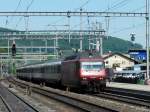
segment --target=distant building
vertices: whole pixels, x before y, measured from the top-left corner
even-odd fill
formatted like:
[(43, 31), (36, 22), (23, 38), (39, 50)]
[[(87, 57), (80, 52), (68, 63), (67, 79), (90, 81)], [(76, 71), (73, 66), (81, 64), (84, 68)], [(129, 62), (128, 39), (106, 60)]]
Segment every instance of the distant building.
[(133, 59), (132, 59), (127, 56), (120, 53), (114, 53), (109, 55), (105, 57), (104, 56), (105, 65), (106, 67), (115, 69), (116, 70), (121, 70), (127, 67), (131, 67), (138, 63), (138, 62)]
[(144, 62), (146, 61), (147, 57), (146, 50), (129, 50), (128, 52), (130, 56), (130, 58), (132, 58), (137, 61)]

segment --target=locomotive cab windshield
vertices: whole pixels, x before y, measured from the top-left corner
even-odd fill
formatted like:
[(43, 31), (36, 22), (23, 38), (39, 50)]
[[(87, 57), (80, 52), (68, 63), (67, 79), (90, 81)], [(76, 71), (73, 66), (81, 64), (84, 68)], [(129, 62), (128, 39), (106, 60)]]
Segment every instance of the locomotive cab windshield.
[(101, 62), (81, 62), (81, 69), (84, 70), (99, 70), (104, 69), (104, 64)]
[(81, 77), (91, 78), (95, 77), (93, 78), (97, 78), (105, 76), (105, 72), (104, 63), (102, 62), (81, 62)]

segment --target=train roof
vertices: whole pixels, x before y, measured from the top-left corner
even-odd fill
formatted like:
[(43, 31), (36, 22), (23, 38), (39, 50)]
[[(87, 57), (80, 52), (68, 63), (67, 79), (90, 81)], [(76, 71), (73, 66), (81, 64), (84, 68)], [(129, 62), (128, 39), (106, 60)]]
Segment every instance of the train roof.
[(44, 61), (46, 62), (42, 62), (31, 64), (30, 64), (17, 68), (18, 69), (27, 68), (31, 68), (45, 66), (52, 65), (61, 64), (62, 61), (72, 60), (85, 59), (90, 59), (88, 58), (95, 59), (99, 59), (103, 60), (102, 57), (101, 58), (97, 52), (77, 52), (79, 53), (74, 53), (74, 54), (63, 59), (50, 60)]
[(61, 60), (54, 60), (56, 61), (52, 60), (50, 61), (45, 61), (47, 62), (33, 64), (24, 66), (18, 68), (16, 69), (28, 68), (32, 68), (45, 66), (52, 65), (56, 65), (61, 64)]
[(90, 58), (97, 58), (102, 59), (102, 57), (100, 57), (100, 55), (98, 53), (94, 52), (95, 53), (91, 52), (78, 52), (80, 53), (76, 53), (72, 55), (65, 58), (64, 61), (71, 60), (79, 59)]

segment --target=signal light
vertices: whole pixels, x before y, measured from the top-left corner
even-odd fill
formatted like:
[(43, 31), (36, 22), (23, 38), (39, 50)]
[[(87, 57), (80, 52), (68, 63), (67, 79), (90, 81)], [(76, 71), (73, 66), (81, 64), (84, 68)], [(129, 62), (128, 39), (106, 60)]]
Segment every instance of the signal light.
[(12, 50), (12, 56), (15, 56), (16, 54), (16, 46), (15, 41), (13, 41)]

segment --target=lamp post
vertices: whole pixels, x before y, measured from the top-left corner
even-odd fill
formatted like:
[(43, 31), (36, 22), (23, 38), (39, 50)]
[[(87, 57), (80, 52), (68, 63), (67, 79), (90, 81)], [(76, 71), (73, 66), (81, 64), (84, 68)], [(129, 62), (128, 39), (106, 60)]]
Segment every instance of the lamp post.
[(2, 75), (2, 55), (1, 58), (1, 63), (0, 61), (1, 67), (1, 77)]

